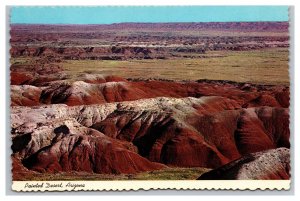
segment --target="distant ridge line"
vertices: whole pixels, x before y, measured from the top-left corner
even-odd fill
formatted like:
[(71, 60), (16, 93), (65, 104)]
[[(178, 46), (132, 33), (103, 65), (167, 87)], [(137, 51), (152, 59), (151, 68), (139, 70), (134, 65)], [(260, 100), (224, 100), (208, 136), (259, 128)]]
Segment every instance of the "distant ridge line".
[(92, 24), (84, 24), (66, 23), (11, 23), (11, 25), (36, 25), (55, 26), (107, 26), (114, 25), (133, 24), (144, 24), (148, 25), (155, 24), (214, 24), (219, 23), (217, 24), (236, 23), (250, 23), (248, 24), (257, 23), (271, 23), (269, 24), (278, 23), (289, 23), (289, 21), (231, 21), (225, 22), (214, 21), (210, 22), (128, 22), (112, 23), (104, 24), (106, 23)]
[(281, 31), (288, 32), (289, 22), (285, 21), (272, 22), (268, 21), (261, 21), (257, 22), (187, 22), (179, 23), (175, 22), (161, 23), (142, 23), (138, 22), (130, 23), (126, 22), (122, 23), (104, 24), (11, 24), (11, 29), (21, 29), (23, 30), (30, 29), (30, 27), (37, 27), (39, 26), (46, 30), (48, 29), (51, 30), (56, 27), (58, 27), (62, 30), (79, 29), (83, 27), (86, 30), (93, 30), (118, 29), (116, 30), (125, 29), (144, 29), (167, 30), (201, 30), (205, 29), (220, 30), (257, 31)]

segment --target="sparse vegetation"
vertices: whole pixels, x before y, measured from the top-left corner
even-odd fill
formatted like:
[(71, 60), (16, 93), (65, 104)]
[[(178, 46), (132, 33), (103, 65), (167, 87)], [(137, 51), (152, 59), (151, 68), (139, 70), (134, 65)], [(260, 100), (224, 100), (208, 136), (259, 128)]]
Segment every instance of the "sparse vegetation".
[(240, 82), (248, 82), (262, 84), (289, 84), (288, 65), (288, 57), (289, 53), (287, 48), (274, 48), (272, 49), (265, 49), (246, 51), (211, 51), (206, 53), (203, 58), (191, 59), (176, 59), (156, 60), (158, 59), (148, 60), (129, 60), (125, 61), (91, 60), (68, 60), (62, 63), (63, 68), (71, 74), (75, 76), (82, 73), (87, 73), (112, 74), (123, 77), (130, 78), (137, 78), (141, 77), (146, 78), (157, 78), (177, 80), (196, 80), (200, 79), (223, 80), (230, 80)]
[(81, 172), (71, 172), (67, 173), (65, 172), (53, 174), (48, 173), (44, 173), (40, 174), (40, 173), (24, 175), (23, 180), (53, 181), (58, 180), (194, 180), (204, 173), (209, 171), (211, 169), (203, 168), (179, 168), (173, 167), (175, 168), (169, 168), (161, 170), (145, 172), (140, 173), (136, 174), (100, 174)]

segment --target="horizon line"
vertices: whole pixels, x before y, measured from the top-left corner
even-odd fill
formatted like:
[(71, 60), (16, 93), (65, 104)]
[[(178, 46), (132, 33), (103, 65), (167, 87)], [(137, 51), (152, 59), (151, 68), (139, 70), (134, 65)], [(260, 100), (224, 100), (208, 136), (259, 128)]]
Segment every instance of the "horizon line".
[(264, 20), (260, 21), (206, 21), (188, 22), (147, 22), (126, 22), (108, 23), (10, 23), (10, 25), (109, 25), (128, 24), (184, 24), (201, 23), (245, 23), (258, 23), (256, 22), (263, 23), (272, 23), (285, 22), (289, 23), (289, 20), (275, 21), (269, 21)]

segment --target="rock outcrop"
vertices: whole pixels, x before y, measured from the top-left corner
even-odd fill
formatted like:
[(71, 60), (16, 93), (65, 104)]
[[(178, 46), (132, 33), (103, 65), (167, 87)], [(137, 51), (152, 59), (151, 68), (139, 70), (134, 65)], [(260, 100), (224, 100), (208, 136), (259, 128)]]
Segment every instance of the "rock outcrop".
[[(243, 84), (233, 82), (211, 81), (200, 80), (196, 82), (190, 81), (184, 81), (180, 82), (159, 80), (127, 80), (116, 76), (88, 75), (85, 74), (77, 78), (78, 80), (72, 80), (54, 81), (50, 82), (44, 81), (42, 85), (28, 88), (28, 93), (34, 89), (35, 93), (31, 92), (33, 101), (27, 105), (53, 104), (58, 104), (62, 103), (70, 106), (79, 105), (85, 105), (127, 101), (159, 97), (169, 97), (180, 98), (189, 97), (216, 96), (226, 97), (237, 102), (241, 107), (246, 108), (263, 106), (278, 107), (289, 107), (289, 88), (282, 86), (266, 86)], [(27, 102), (28, 97), (24, 92), (24, 87), (12, 85), (12, 105), (23, 105)], [(37, 84), (37, 78), (32, 80)]]
[(275, 149), (272, 149), (265, 151), (248, 154), (238, 159), (218, 168), (203, 174), (197, 179), (202, 180), (273, 180), (290, 179), (290, 154), (289, 149), (285, 148), (279, 148)]
[[(267, 107), (243, 108), (235, 101), (227, 98), (210, 96), (198, 98), (156, 98), (125, 102), (111, 103), (96, 105), (68, 106), (59, 104), (30, 107), (12, 107), (11, 116), (14, 155), (22, 160), (23, 164), (30, 169), (47, 172), (76, 170), (103, 173), (125, 173), (146, 170), (163, 168), (163, 164), (182, 167), (203, 167), (216, 168), (242, 156), (250, 153), (283, 146), (289, 147), (289, 133), (287, 129), (289, 122), (288, 109)], [(120, 160), (121, 155), (124, 159)], [(116, 160), (120, 162), (112, 162)]]

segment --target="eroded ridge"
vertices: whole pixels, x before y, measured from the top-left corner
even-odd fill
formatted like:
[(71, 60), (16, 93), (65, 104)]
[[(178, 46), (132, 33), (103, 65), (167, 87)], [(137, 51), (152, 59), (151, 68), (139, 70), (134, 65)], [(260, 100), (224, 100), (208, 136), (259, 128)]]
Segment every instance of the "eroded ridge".
[(57, 104), (28, 107), (12, 106), (11, 117), (13, 145), (13, 158), (30, 171), (45, 172), (54, 172), (83, 171), (97, 173), (134, 173), (165, 168), (169, 166), (182, 167), (194, 167), (217, 168), (250, 153), (271, 149), (284, 146), (289, 148), (289, 133), (287, 128), (289, 124), (288, 108), (263, 106), (244, 108), (238, 101), (219, 96), (205, 96), (198, 98), (171, 98), (161, 97), (119, 102), (91, 105), (68, 106), (63, 104)]

